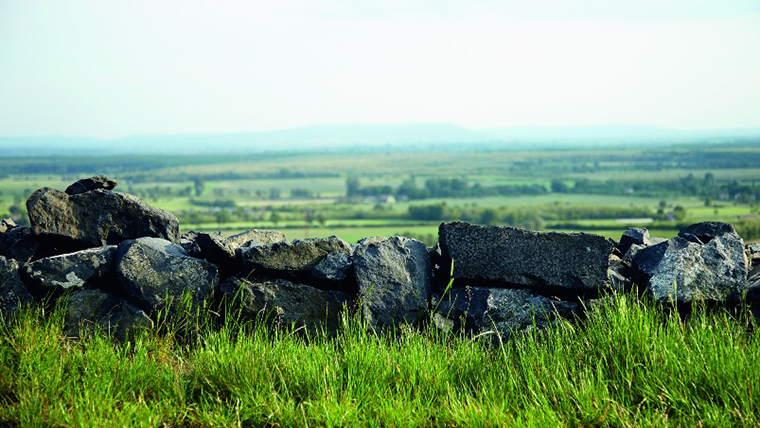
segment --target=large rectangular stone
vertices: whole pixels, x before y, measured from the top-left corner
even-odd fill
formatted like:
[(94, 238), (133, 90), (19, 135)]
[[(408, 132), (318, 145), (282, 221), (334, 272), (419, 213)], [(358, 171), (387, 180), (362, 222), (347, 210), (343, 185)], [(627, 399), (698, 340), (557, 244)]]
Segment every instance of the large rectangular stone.
[(603, 236), (581, 233), (536, 232), (518, 228), (502, 226), (481, 226), (463, 222), (441, 223), (439, 230), (439, 240), (444, 258), (453, 259), (454, 266), (453, 273), (454, 278), (478, 279), (515, 286), (548, 287), (584, 291), (593, 291), (606, 287), (608, 282), (609, 257), (614, 247)]

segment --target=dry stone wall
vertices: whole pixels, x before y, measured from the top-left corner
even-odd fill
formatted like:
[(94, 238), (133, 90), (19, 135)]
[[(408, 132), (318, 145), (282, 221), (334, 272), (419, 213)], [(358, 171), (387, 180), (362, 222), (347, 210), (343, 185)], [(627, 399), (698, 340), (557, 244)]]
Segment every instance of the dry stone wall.
[(339, 327), (343, 310), (361, 317), (369, 329), (389, 332), (401, 325), (431, 325), (440, 329), (503, 337), (516, 331), (551, 326), (560, 319), (580, 320), (593, 299), (614, 290), (630, 290), (635, 284), (655, 302), (689, 305), (699, 299), (733, 305), (742, 300), (756, 306), (760, 297), (760, 245), (745, 244), (730, 224), (709, 222), (687, 226), (672, 240), (652, 238), (645, 228), (629, 228), (618, 242), (585, 233), (545, 233), (504, 226), (482, 226), (461, 222), (441, 223), (438, 243), (433, 249), (407, 237), (369, 237), (353, 245), (335, 237), (287, 241), (281, 232), (256, 229), (226, 238), (219, 234), (190, 232), (180, 235), (178, 222), (171, 213), (148, 205), (132, 195), (115, 192), (117, 181), (99, 175), (74, 183), (63, 192), (45, 187), (33, 193), (27, 202), (31, 227), (21, 227), (5, 219), (0, 225), (0, 313), (7, 318), (24, 305), (66, 303), (66, 333), (76, 335), (84, 329), (103, 328), (119, 340), (155, 324), (160, 314), (169, 312), (178, 304), (188, 305), (194, 310), (224, 316), (225, 309), (255, 321), (296, 328), (309, 333), (324, 331), (332, 335)]

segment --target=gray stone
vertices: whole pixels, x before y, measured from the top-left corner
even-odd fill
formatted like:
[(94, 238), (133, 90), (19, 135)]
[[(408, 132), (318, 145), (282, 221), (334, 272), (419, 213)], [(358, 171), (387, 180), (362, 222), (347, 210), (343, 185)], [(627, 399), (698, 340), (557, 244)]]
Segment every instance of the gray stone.
[(760, 265), (760, 242), (750, 243), (746, 244), (745, 249), (745, 253), (748, 259), (750, 266), (754, 267)]
[(621, 254), (625, 254), (629, 249), (631, 245), (648, 246), (652, 244), (649, 232), (646, 228), (638, 227), (628, 227), (621, 237), (619, 244), (619, 249)]
[(43, 188), (34, 192), (27, 201), (27, 209), (34, 234), (60, 239), (67, 239), (85, 247), (92, 247), (115, 244), (125, 240), (143, 237), (157, 237), (179, 243), (179, 223), (172, 213), (147, 205), (135, 196), (99, 189), (79, 194), (71, 195), (49, 188)]
[(354, 251), (353, 260), (355, 275), (360, 294), (362, 317), (372, 329), (380, 330), (403, 323), (415, 324), (426, 316), (431, 292), (431, 266), (427, 249), (422, 242), (408, 238), (395, 236), (389, 238), (375, 237), (362, 239)]
[(80, 251), (73, 253), (58, 255), (37, 260), (28, 264), (24, 268), (28, 277), (38, 287), (52, 291), (62, 292), (68, 290), (72, 290), (95, 285), (112, 273), (116, 250), (116, 246), (105, 246)]
[(240, 310), (241, 315), (247, 319), (262, 320), (275, 323), (282, 327), (305, 328), (311, 335), (323, 331), (330, 335), (334, 335), (341, 325), (341, 312), (350, 302), (350, 296), (344, 292), (322, 290), (306, 285), (294, 283), (283, 279), (259, 280), (251, 281), (237, 277), (233, 277), (222, 283), (220, 289), (230, 303), (232, 310)]
[(285, 241), (262, 245), (252, 245), (238, 249), (245, 270), (256, 270), (260, 269), (290, 273), (302, 273), (310, 271), (313, 267), (329, 254), (340, 251), (350, 253), (351, 249), (349, 243), (333, 236), (328, 238), (312, 238), (290, 242)]
[(235, 255), (235, 249), (227, 244), (223, 235), (219, 232), (206, 233), (202, 232), (196, 234), (195, 243), (200, 249), (199, 256), (219, 266), (226, 265), (234, 262), (236, 258)]
[(125, 241), (117, 247), (116, 274), (125, 293), (132, 299), (139, 303), (141, 307), (151, 314), (174, 305), (187, 294), (193, 307), (202, 307), (205, 301), (210, 301), (219, 279), (217, 267), (209, 262), (189, 256), (183, 248), (166, 240), (155, 238), (140, 238), (136, 240)]
[(526, 289), (513, 289), (473, 287), (451, 289), (442, 299), (436, 295), (431, 303), (435, 310), (433, 317), (434, 324), (440, 329), (458, 331), (463, 329), (471, 334), (494, 334), (491, 339), (499, 340), (497, 334), (503, 338), (507, 338), (514, 332), (531, 330), (535, 328), (542, 329), (553, 325), (561, 318), (571, 319), (579, 310), (578, 303), (551, 300)]
[(39, 243), (29, 227), (16, 227), (9, 230), (5, 233), (0, 234), (0, 256), (13, 259), (22, 264), (26, 263), (35, 258), (39, 250)]
[(238, 248), (268, 245), (275, 243), (281, 243), (285, 242), (285, 237), (283, 233), (269, 230), (256, 230), (254, 229), (226, 238), (220, 233), (198, 233), (195, 242), (199, 246), (201, 257), (217, 265), (224, 271), (233, 271), (237, 266), (237, 259), (236, 252)]
[[(720, 222), (714, 222), (703, 222), (690, 225), (685, 227), (680, 230), (678, 236), (693, 242), (700, 243), (708, 243), (714, 238), (728, 234), (737, 235), (736, 231), (731, 224)], [(698, 240), (694, 240), (695, 237)]]
[(97, 176), (81, 179), (66, 188), (64, 192), (70, 195), (83, 193), (97, 189), (112, 190), (118, 185), (118, 181), (103, 175), (99, 175)]
[(747, 285), (748, 290), (747, 293), (749, 299), (755, 303), (760, 302), (760, 265), (751, 270), (748, 274)]
[(747, 263), (744, 255), (742, 239), (736, 234), (727, 233), (710, 239), (707, 244), (699, 244), (678, 236), (668, 241), (641, 249), (634, 255), (634, 267), (637, 273), (637, 280), (640, 285), (646, 285), (649, 296), (659, 302), (669, 302), (690, 303), (696, 300), (705, 300), (722, 302), (737, 300), (747, 289)]
[(315, 278), (320, 280), (335, 281), (337, 282), (346, 280), (352, 272), (353, 263), (352, 260), (351, 253), (343, 251), (339, 251), (330, 253), (315, 265), (311, 271), (311, 275)]
[(16, 227), (17, 225), (12, 219), (8, 218), (6, 219), (0, 220), (0, 233), (4, 233)]
[(62, 301), (66, 306), (64, 317), (64, 333), (73, 336), (81, 336), (85, 331), (98, 330), (102, 331), (121, 341), (135, 337), (139, 332), (153, 327), (153, 323), (146, 313), (137, 307), (101, 290), (80, 290), (63, 297)]
[(22, 305), (32, 302), (33, 298), (21, 280), (19, 273), (19, 265), (14, 259), (10, 259), (0, 256), (0, 316), (6, 318), (9, 316)]
[(629, 265), (633, 262), (635, 255), (642, 249), (646, 247), (642, 245), (632, 244), (628, 249), (622, 258), (622, 262)]
[(603, 236), (580, 233), (535, 232), (513, 227), (497, 226), (479, 226), (463, 222), (441, 223), (439, 230), (439, 239), (444, 257), (453, 260), (453, 277), (459, 278), (497, 281), (506, 284), (543, 289), (555, 288), (580, 292), (594, 292), (608, 286), (608, 273), (609, 257), (614, 248)]
[(200, 248), (196, 242), (199, 233), (194, 231), (189, 231), (181, 234), (180, 239), (180, 246), (187, 251), (189, 255), (194, 256), (192, 257), (202, 258), (201, 252)]
[(272, 230), (256, 229), (252, 229), (229, 237), (224, 241), (235, 249), (247, 246), (257, 246), (273, 244), (272, 243), (286, 241), (284, 233)]
[(625, 275), (621, 269), (608, 269), (608, 279), (611, 289), (619, 291), (624, 291), (630, 289), (632, 285), (632, 283)]

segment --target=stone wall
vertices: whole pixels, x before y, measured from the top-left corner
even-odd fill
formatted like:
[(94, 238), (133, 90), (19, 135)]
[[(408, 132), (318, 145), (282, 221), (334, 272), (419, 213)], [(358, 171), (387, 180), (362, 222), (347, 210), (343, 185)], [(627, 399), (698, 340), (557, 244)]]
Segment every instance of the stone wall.
[(686, 226), (673, 240), (651, 238), (645, 228), (628, 228), (618, 243), (596, 235), (580, 233), (544, 233), (503, 226), (480, 226), (462, 222), (442, 223), (439, 228), (439, 242), (432, 249), (409, 237), (369, 237), (352, 245), (336, 237), (287, 241), (281, 232), (255, 229), (226, 238), (219, 234), (182, 233), (173, 214), (148, 205), (132, 195), (114, 192), (117, 181), (99, 175), (73, 184), (63, 192), (45, 187), (34, 192), (27, 201), (31, 227), (18, 227), (8, 220), (0, 222), (0, 313), (6, 317), (25, 304), (65, 303), (66, 332), (75, 336), (83, 326), (104, 328), (121, 340), (136, 329), (152, 328), (160, 313), (170, 313), (177, 305), (224, 316), (224, 308), (253, 320), (266, 320), (312, 332), (338, 330), (343, 310), (355, 312), (371, 328), (381, 332), (403, 324), (418, 324), (429, 318), (439, 328), (476, 334), (492, 331), (507, 335), (516, 330), (548, 327), (560, 318), (579, 319), (594, 299), (612, 290), (629, 290), (635, 284), (654, 301), (687, 305), (699, 299), (733, 305), (745, 297), (751, 305), (760, 299), (760, 244), (745, 244), (730, 224), (709, 222)]

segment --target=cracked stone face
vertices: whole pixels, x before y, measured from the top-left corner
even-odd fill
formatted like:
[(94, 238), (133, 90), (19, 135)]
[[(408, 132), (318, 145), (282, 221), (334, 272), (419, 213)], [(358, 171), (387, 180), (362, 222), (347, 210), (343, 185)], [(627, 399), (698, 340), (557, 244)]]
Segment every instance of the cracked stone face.
[(454, 261), (453, 277), (458, 278), (493, 281), (524, 288), (531, 287), (543, 289), (548, 292), (552, 289), (592, 292), (607, 287), (609, 260), (614, 246), (600, 235), (550, 232), (544, 233), (506, 226), (482, 226), (461, 222), (441, 223), (439, 230), (439, 238), (443, 257)]
[[(655, 301), (662, 302), (676, 301), (682, 303), (688, 303), (698, 300), (723, 301), (733, 301), (739, 299), (744, 292), (748, 291), (747, 276), (747, 263), (742, 239), (733, 231), (713, 237), (705, 244), (694, 242), (679, 236), (665, 242), (644, 248), (638, 251), (633, 259), (638, 279), (642, 284), (646, 284), (648, 293)], [(701, 229), (692, 228), (702, 233)]]
[(354, 271), (360, 294), (362, 317), (372, 328), (380, 330), (400, 323), (414, 324), (422, 320), (428, 314), (428, 304), (431, 292), (430, 278), (432, 269), (427, 249), (423, 243), (413, 239), (402, 237), (378, 238), (380, 237), (362, 239), (354, 250), (353, 259)]
[(83, 288), (87, 286), (105, 285), (107, 284), (98, 284), (112, 273), (116, 246), (104, 246), (71, 253), (54, 256), (40, 259), (26, 265), (25, 270), (31, 281), (40, 288), (59, 292)]

